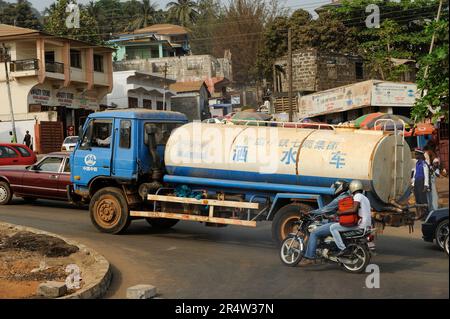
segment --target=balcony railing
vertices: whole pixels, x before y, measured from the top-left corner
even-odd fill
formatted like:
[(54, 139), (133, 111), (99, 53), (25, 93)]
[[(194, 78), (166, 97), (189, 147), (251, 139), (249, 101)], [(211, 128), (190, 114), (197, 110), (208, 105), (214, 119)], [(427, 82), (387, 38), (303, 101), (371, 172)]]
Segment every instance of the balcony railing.
[(38, 59), (24, 59), (26, 60), (21, 60), (13, 61), (11, 64), (11, 72), (31, 71), (40, 69), (39, 68), (39, 63)]
[(46, 72), (48, 72), (64, 74), (64, 65), (63, 63), (55, 62), (46, 62), (45, 64)]

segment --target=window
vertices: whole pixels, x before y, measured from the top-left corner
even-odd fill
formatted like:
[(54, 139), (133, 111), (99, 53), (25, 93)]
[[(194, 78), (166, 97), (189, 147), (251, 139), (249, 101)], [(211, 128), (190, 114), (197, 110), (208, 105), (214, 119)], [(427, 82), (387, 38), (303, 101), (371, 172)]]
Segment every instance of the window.
[(70, 63), (71, 67), (78, 68), (82, 69), (81, 68), (81, 52), (77, 50), (70, 50)]
[(80, 149), (89, 149), (93, 147), (109, 148), (111, 143), (112, 137), (112, 120), (97, 120), (93, 121), (90, 121), (88, 125), (85, 133), (82, 139)]
[(147, 109), (152, 109), (152, 101), (150, 100), (144, 99), (143, 102), (143, 107)]
[(164, 105), (162, 101), (157, 101), (157, 110), (164, 110)]
[(18, 157), (18, 154), (12, 149), (6, 146), (0, 146), (0, 157), (3, 158), (13, 158)]
[(38, 164), (37, 169), (37, 170), (47, 172), (59, 172), (59, 169), (61, 165), (63, 158), (59, 157), (48, 157), (46, 158)]
[(128, 107), (131, 108), (137, 108), (138, 106), (138, 99), (133, 97), (128, 97)]
[(121, 120), (120, 125), (120, 141), (119, 145), (121, 148), (125, 148), (129, 149), (131, 145), (131, 121), (127, 120)]
[(172, 131), (176, 128), (182, 125), (183, 124), (175, 123), (146, 123), (145, 125), (144, 132), (145, 136), (144, 137), (144, 142), (147, 146), (148, 144), (148, 136), (147, 132), (151, 131), (155, 133), (156, 144), (159, 145), (166, 145), (167, 142), (170, 136)]
[(23, 157), (30, 157), (31, 155), (29, 151), (23, 147), (19, 146), (14, 146), (15, 149), (18, 150)]
[(64, 168), (63, 172), (66, 173), (70, 173), (70, 163), (69, 158), (66, 158), (64, 166)]
[(55, 52), (53, 51), (49, 51), (45, 52), (45, 62), (55, 62)]
[(99, 72), (104, 72), (103, 56), (101, 55), (94, 54), (94, 71)]
[(363, 63), (361, 62), (356, 62), (355, 65), (355, 71), (356, 79), (362, 79), (364, 78)]

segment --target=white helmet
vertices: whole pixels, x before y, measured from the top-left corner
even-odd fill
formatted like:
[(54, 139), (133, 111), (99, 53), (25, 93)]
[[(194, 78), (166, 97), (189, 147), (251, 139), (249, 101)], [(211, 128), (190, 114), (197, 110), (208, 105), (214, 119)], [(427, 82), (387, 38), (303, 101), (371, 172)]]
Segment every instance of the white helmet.
[(354, 180), (350, 182), (349, 189), (352, 194), (356, 192), (357, 191), (363, 191), (363, 185), (361, 181), (359, 180)]

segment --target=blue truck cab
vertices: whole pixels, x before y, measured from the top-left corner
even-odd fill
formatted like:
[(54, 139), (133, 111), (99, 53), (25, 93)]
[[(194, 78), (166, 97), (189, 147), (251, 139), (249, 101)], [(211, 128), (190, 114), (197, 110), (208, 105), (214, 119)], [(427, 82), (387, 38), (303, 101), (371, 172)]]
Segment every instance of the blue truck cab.
[[(152, 184), (156, 180), (160, 180), (164, 170), (164, 147), (172, 130), (188, 121), (186, 116), (177, 112), (148, 110), (144, 109), (124, 109), (122, 110), (111, 110), (93, 113), (88, 116), (83, 128), (83, 133), (70, 158), (71, 168), (71, 181), (73, 185), (69, 192), (72, 201), (79, 201), (90, 202), (91, 206), (96, 204), (95, 199), (100, 196), (98, 193), (108, 193), (107, 198), (113, 198), (109, 201), (103, 201), (103, 209), (105, 213), (111, 212), (118, 206), (128, 206), (124, 208), (140, 202), (139, 190), (144, 192), (153, 187), (162, 186), (158, 184)], [(120, 216), (105, 216), (113, 221)], [(112, 232), (116, 232), (120, 227), (113, 227)], [(117, 195), (120, 191), (122, 195)]]

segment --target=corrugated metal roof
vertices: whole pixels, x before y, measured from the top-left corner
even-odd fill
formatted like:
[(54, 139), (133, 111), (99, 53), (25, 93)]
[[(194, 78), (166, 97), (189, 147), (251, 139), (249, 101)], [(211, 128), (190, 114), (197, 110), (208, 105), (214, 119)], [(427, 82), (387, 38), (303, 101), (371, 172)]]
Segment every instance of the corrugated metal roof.
[(151, 26), (150, 26), (140, 29), (133, 31), (134, 34), (151, 32), (162, 35), (173, 35), (188, 34), (189, 30), (183, 27), (178, 25), (168, 24), (156, 24)]
[(198, 92), (205, 83), (204, 81), (191, 81), (189, 82), (178, 82), (170, 85), (170, 90), (178, 93), (185, 92)]
[(3, 37), (15, 36), (22, 35), (38, 33), (40, 33), (39, 31), (31, 29), (18, 27), (13, 26), (4, 24), (0, 24), (0, 38)]
[(130, 108), (128, 109), (124, 109), (108, 110), (100, 112), (96, 112), (89, 115), (89, 118), (99, 118), (97, 119), (106, 118), (114, 118), (137, 119), (152, 120), (156, 121), (179, 122), (185, 122), (188, 120), (184, 114), (178, 112), (168, 111), (153, 110), (140, 108)]

